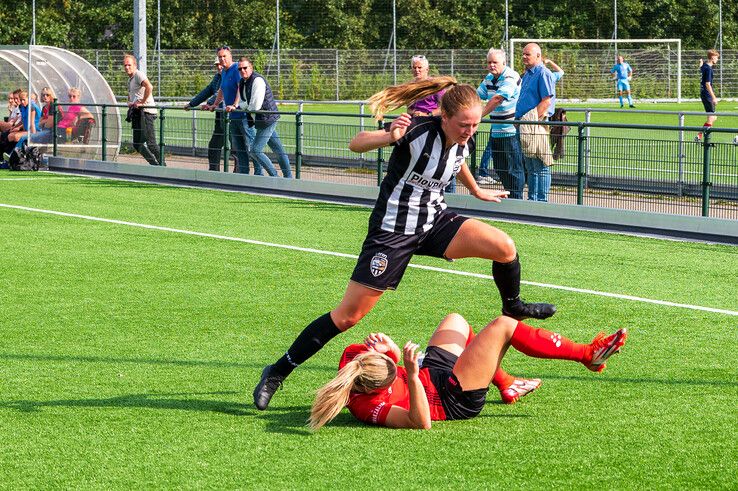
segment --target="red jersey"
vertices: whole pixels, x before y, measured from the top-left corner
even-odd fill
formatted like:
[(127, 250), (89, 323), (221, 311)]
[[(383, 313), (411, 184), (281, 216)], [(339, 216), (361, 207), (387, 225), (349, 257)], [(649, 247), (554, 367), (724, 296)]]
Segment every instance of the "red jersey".
[[(390, 409), (395, 405), (409, 411), (409, 392), (407, 370), (403, 367), (397, 366), (397, 376), (390, 387), (370, 393), (351, 392), (347, 406), (352, 415), (363, 422), (380, 425), (384, 425)], [(436, 389), (431, 381), (429, 372), (427, 368), (420, 368), (419, 377), (429, 403), (431, 420), (446, 420), (446, 415)], [(339, 363), (340, 370), (357, 355), (370, 349), (364, 344), (352, 344), (345, 349)], [(386, 354), (397, 363), (394, 354), (390, 352)]]

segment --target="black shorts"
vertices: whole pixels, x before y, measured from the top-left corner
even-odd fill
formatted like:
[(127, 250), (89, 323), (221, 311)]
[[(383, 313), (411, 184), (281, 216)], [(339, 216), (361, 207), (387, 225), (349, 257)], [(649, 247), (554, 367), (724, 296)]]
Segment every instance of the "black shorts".
[(426, 350), (426, 354), (421, 367), (428, 369), (431, 380), (437, 391), (448, 420), (470, 419), (478, 415), (484, 407), (488, 388), (479, 389), (467, 391), (463, 391), (458, 380), (452, 371), (458, 356), (436, 346), (429, 346)]
[(708, 94), (702, 94), (701, 92), (701, 100), (703, 104), (703, 106), (706, 112), (710, 113), (714, 113), (716, 110), (716, 104), (713, 100), (711, 96)]
[(469, 218), (445, 210), (437, 215), (430, 230), (421, 234), (413, 235), (407, 235), (385, 231), (378, 228), (370, 229), (363, 244), (361, 252), (351, 278), (355, 282), (376, 290), (393, 290), (398, 286), (413, 255), (421, 255), (444, 258), (445, 251), (464, 221)]

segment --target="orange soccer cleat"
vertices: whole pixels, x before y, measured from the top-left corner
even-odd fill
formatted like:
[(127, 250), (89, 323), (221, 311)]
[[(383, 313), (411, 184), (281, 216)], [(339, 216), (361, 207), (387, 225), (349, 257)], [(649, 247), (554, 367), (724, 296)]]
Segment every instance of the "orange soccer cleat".
[(590, 370), (596, 372), (600, 372), (604, 370), (607, 359), (612, 355), (619, 352), (621, 347), (624, 345), (627, 338), (627, 329), (622, 328), (607, 337), (604, 333), (600, 333), (595, 337), (590, 345), (591, 349), (591, 357), (589, 362), (585, 362), (585, 366)]

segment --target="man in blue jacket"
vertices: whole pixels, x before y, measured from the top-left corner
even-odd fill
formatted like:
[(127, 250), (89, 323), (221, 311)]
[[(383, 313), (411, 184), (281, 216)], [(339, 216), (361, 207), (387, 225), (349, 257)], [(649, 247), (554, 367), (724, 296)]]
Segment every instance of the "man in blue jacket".
[[(202, 110), (214, 111), (216, 107), (214, 103), (221, 84), (221, 73), (223, 67), (217, 58), (214, 64), (216, 69), (216, 73), (210, 83), (186, 104), (184, 108), (187, 110), (198, 106), (203, 103)], [(215, 123), (213, 132), (210, 140), (208, 144), (208, 154), (209, 170), (214, 171), (219, 171), (223, 145), (224, 145), (223, 112), (219, 111), (215, 113)]]

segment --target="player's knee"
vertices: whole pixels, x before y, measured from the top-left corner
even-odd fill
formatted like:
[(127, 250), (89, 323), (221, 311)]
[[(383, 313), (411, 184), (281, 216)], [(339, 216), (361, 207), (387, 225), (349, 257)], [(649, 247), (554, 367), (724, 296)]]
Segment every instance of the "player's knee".
[(356, 325), (364, 316), (356, 313), (349, 313), (347, 314), (342, 314), (337, 317), (333, 319), (336, 326), (340, 331), (345, 331)]
[(466, 319), (460, 314), (456, 313), (450, 313), (444, 318), (443, 323), (450, 323), (456, 325), (467, 325)]
[(501, 257), (498, 262), (508, 263), (514, 261), (517, 255), (516, 247), (514, 242), (512, 238), (506, 235), (500, 242), (499, 245)]

